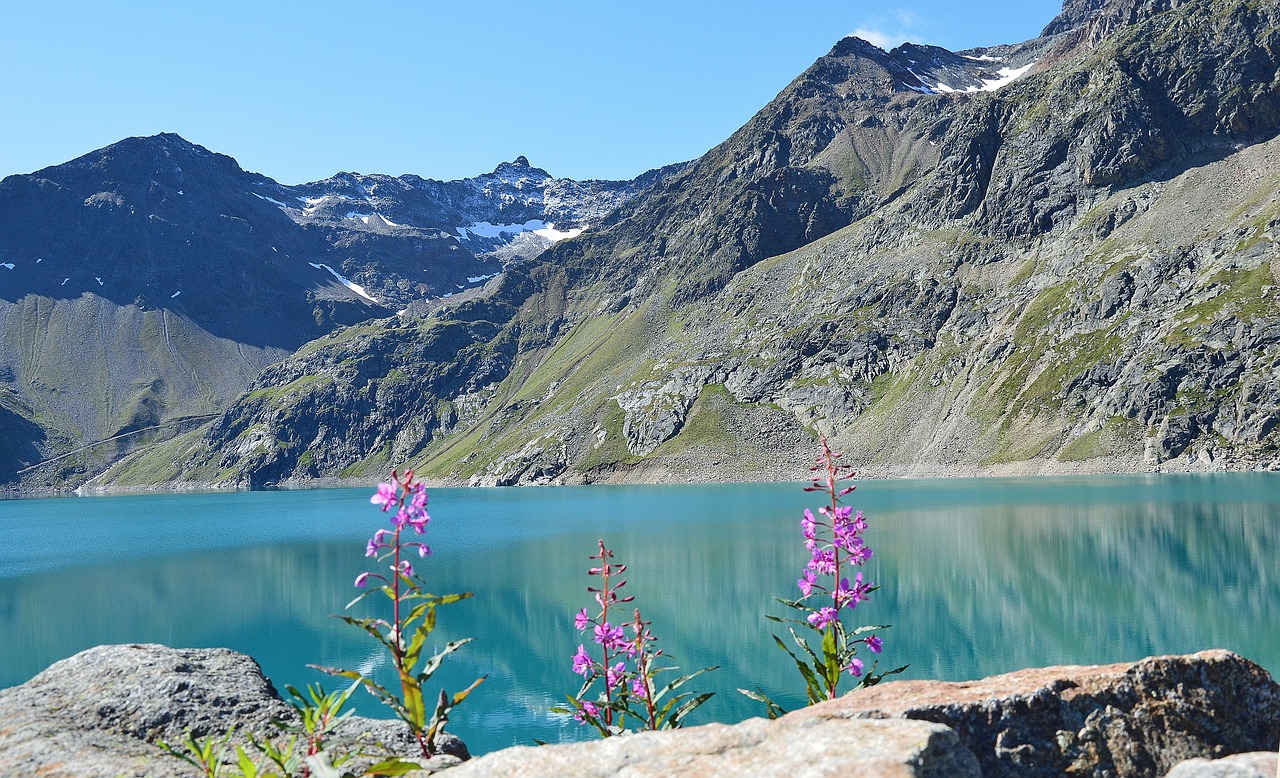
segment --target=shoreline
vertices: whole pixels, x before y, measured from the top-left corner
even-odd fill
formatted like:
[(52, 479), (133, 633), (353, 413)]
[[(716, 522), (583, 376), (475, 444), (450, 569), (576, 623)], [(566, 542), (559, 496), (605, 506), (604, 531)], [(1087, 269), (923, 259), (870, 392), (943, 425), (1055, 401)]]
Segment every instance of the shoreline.
[[(1182, 459), (1153, 464), (1139, 463), (1130, 458), (1115, 457), (1075, 462), (1052, 460), (1032, 460), (994, 465), (939, 464), (869, 465), (859, 471), (855, 477), (857, 481), (957, 479), (1044, 478), (1099, 475), (1108, 476), (1210, 475), (1227, 473), (1280, 472), (1280, 463), (1186, 461)], [(801, 483), (809, 480), (809, 471), (786, 468), (748, 473), (710, 466), (697, 472), (675, 472), (659, 463), (603, 473), (572, 473), (541, 484), (515, 484), (514, 487), (606, 485), (690, 485), (716, 483)], [(349, 478), (326, 477), (311, 479), (291, 479), (259, 489), (224, 483), (183, 481), (134, 486), (102, 485), (55, 489), (7, 488), (0, 490), (0, 499), (28, 499), (62, 497), (120, 496), (144, 494), (223, 493), (257, 491), (283, 491), (346, 488), (367, 488), (379, 479), (380, 475)], [(423, 478), (422, 482), (429, 488), (508, 488), (512, 487), (475, 484), (462, 479)]]

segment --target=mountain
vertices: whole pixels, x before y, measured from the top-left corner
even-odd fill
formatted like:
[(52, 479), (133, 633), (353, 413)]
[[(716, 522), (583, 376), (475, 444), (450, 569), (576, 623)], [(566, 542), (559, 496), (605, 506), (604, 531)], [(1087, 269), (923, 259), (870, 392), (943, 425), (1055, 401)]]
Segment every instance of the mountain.
[(458, 295), (474, 294), (510, 260), (535, 256), (560, 239), (579, 232), (665, 174), (659, 170), (628, 182), (558, 180), (521, 157), (489, 174), (454, 182), (348, 173), (301, 186), (287, 186), (240, 168), (235, 161), (171, 134), (127, 139), (62, 165), (0, 181), (0, 484), (44, 461), (26, 480), (38, 484), (73, 483), (140, 445), (148, 445), (218, 414), (263, 370), (311, 340), (348, 325), (430, 307)]
[(1275, 235), (1280, 219), (1280, 8), (1243, 0), (1071, 0), (1037, 40), (958, 53), (910, 44), (887, 52), (854, 37), (842, 40), (721, 146), (658, 180), (581, 235), (513, 264), (480, 295), (438, 306), (429, 316), (373, 321), (333, 332), (266, 370), (209, 426), (122, 461), (97, 481), (116, 485), (189, 480), (255, 487), (316, 477), (371, 475), (407, 461), (439, 479), (488, 484), (667, 479), (799, 478), (820, 432), (873, 472), (917, 474), (1280, 468), (1280, 264)]

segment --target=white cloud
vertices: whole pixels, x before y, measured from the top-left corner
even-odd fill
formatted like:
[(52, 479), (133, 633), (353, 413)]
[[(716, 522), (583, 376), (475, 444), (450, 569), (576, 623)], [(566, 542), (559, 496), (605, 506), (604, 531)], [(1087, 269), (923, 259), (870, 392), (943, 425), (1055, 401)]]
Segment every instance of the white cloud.
[(921, 15), (914, 10), (900, 8), (878, 13), (863, 20), (863, 24), (853, 31), (851, 35), (861, 38), (884, 50), (888, 50), (907, 42), (923, 43), (925, 37), (920, 30), (926, 24)]
[(891, 34), (875, 29), (860, 27), (853, 31), (851, 35), (862, 39), (886, 51), (906, 42), (907, 37), (901, 33)]

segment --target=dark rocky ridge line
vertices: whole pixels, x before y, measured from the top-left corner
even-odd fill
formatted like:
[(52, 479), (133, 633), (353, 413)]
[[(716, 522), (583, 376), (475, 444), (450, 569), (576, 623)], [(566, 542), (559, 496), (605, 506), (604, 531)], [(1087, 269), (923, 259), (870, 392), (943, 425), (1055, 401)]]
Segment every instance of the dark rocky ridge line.
[[(1192, 655), (1148, 658), (1135, 663), (1031, 669), (971, 682), (891, 681), (789, 714), (774, 722), (755, 718), (736, 725), (711, 724), (662, 733), (643, 733), (588, 743), (510, 748), (469, 760), (465, 745), (451, 736), (444, 755), (431, 760), (426, 771), (456, 776), (513, 776), (724, 775), (826, 774), (855, 766), (869, 776), (1118, 776), (1221, 776), (1223, 768), (1275, 770), (1280, 734), (1280, 687), (1255, 663), (1226, 651), (1207, 651)], [(0, 728), (0, 771), (3, 775), (186, 777), (192, 768), (156, 748), (155, 740), (179, 741), (188, 730), (198, 736), (219, 735), (233, 727), (260, 735), (271, 732), (270, 719), (293, 716), (252, 658), (223, 649), (171, 649), (155, 645), (101, 646), (56, 663), (23, 685), (0, 691), (6, 717)], [(414, 745), (396, 722), (353, 719), (339, 735), (408, 756)]]

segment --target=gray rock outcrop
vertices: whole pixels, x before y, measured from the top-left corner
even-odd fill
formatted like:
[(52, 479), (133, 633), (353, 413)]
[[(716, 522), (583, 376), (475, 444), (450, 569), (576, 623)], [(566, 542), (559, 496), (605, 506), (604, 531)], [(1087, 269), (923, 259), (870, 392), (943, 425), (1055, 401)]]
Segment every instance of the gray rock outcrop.
[[(0, 691), (0, 777), (37, 775), (64, 778), (98, 778), (102, 776), (126, 776), (130, 778), (179, 778), (194, 775), (192, 767), (159, 750), (157, 740), (180, 744), (188, 730), (197, 737), (222, 735), (233, 728), (263, 737), (279, 732), (271, 720), (296, 720), (295, 710), (283, 700), (252, 658), (228, 649), (173, 649), (155, 644), (98, 646), (56, 663), (25, 684)], [(406, 728), (395, 722), (352, 717), (337, 735), (406, 756), (416, 748)], [(436, 768), (452, 765), (469, 756), (460, 740), (449, 735), (442, 754), (431, 764)]]
[(971, 682), (895, 681), (852, 693), (831, 704), (847, 716), (899, 717), (943, 723), (955, 730), (980, 761), (984, 776), (1161, 776), (1183, 760), (1254, 751), (1275, 751), (1280, 737), (1280, 688), (1260, 666), (1231, 652), (1216, 650), (1185, 656), (1154, 657), (1137, 662), (1098, 666), (1031, 669)]
[(756, 718), (733, 726), (713, 724), (667, 733), (641, 733), (594, 742), (540, 747), (514, 747), (481, 757), (447, 772), (449, 778), (484, 776), (491, 778), (547, 778), (569, 776), (584, 778), (685, 776), (835, 776), (856, 772), (864, 776), (962, 778), (981, 775), (975, 758), (948, 727), (923, 722), (855, 720), (820, 714), (807, 717), (785, 717), (774, 722)]
[[(592, 742), (504, 749), (469, 761), (465, 746), (452, 736), (424, 772), (447, 770), (449, 778), (476, 776), (835, 776), (854, 772), (867, 776), (1152, 776), (1232, 778), (1274, 775), (1280, 726), (1280, 687), (1255, 663), (1224, 650), (1148, 659), (1133, 663), (1031, 669), (971, 682), (894, 681), (797, 711), (773, 721), (756, 718), (735, 725), (713, 724), (664, 733), (639, 733)], [(170, 649), (156, 644), (96, 647), (53, 665), (27, 683), (0, 693), (0, 776), (187, 778), (193, 769), (155, 746), (159, 738), (177, 744), (188, 730), (197, 736), (219, 735), (233, 728), (261, 735), (275, 732), (271, 720), (295, 715), (251, 658), (226, 649)], [(413, 754), (413, 742), (397, 722), (352, 718), (337, 737), (384, 753)]]
[(1280, 775), (1280, 755), (1274, 752), (1254, 752), (1234, 755), (1218, 759), (1197, 758), (1180, 763), (1167, 774), (1166, 778), (1272, 778)]

